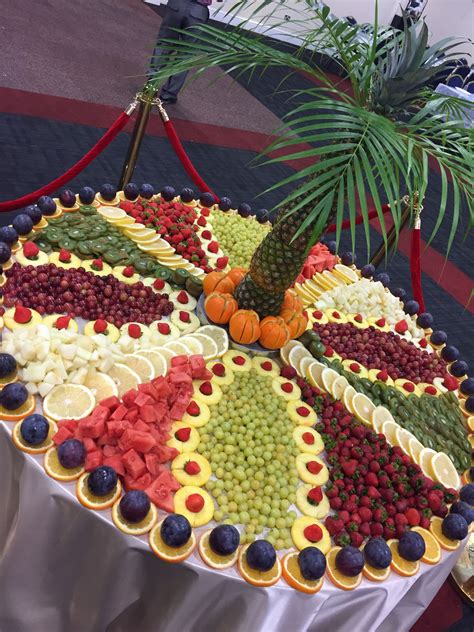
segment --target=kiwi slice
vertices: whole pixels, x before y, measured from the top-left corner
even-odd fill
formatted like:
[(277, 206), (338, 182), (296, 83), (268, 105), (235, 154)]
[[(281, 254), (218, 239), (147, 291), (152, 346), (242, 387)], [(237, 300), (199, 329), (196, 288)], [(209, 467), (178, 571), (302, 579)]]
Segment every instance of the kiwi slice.
[(168, 282), (172, 281), (172, 273), (170, 269), (160, 266), (155, 266), (155, 276), (164, 280)]
[(88, 205), (81, 205), (80, 208), (80, 213), (85, 216), (90, 216), (96, 214), (96, 209), (94, 206)]
[(178, 285), (182, 287), (185, 285), (187, 279), (189, 278), (190, 274), (186, 270), (182, 269), (177, 269), (173, 271), (172, 276), (172, 280)]
[(64, 238), (59, 239), (58, 244), (60, 247), (65, 249), (69, 251), (75, 251), (77, 247), (77, 242), (74, 240), (67, 237), (62, 237)]

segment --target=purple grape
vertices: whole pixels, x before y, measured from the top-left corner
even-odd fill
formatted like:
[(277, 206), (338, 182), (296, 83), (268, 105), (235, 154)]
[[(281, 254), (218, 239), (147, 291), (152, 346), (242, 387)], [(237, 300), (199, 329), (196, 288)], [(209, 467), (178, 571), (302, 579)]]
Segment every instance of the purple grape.
[(133, 201), (137, 198), (139, 194), (139, 189), (138, 187), (135, 183), (131, 182), (127, 184), (123, 187), (123, 192), (127, 200)]
[(182, 190), (180, 195), (182, 202), (187, 203), (191, 203), (194, 199), (194, 190), (188, 187)]
[(42, 196), (38, 199), (37, 204), (43, 214), (43, 215), (50, 216), (56, 212), (57, 208), (56, 202), (49, 196)]
[(155, 193), (154, 188), (151, 184), (142, 184), (139, 190), (139, 194), (141, 198), (147, 199), (151, 199)]
[(259, 209), (256, 213), (255, 218), (256, 216), (257, 221), (262, 224), (267, 222), (270, 218), (269, 217), (269, 213), (268, 209)]
[(12, 224), (17, 233), (22, 236), (27, 235), (32, 231), (33, 227), (33, 222), (29, 216), (24, 213), (18, 215), (13, 219)]
[(171, 186), (165, 186), (161, 191), (161, 198), (166, 201), (169, 202), (173, 200), (176, 195), (176, 193), (175, 189)]
[(417, 321), (416, 321), (418, 326), (424, 329), (426, 329), (431, 328), (434, 322), (434, 319), (431, 313), (424, 312), (424, 313), (418, 315)]
[(375, 268), (376, 267), (371, 264), (367, 264), (362, 267), (361, 272), (362, 277), (367, 278), (371, 278), (374, 276), (375, 272)]
[(31, 205), (25, 208), (25, 214), (29, 216), (31, 219), (34, 225), (38, 224), (41, 221), (42, 217), (42, 213), (39, 207), (35, 204), (36, 205)]
[(209, 192), (203, 192), (200, 197), (200, 201), (201, 205), (208, 208), (212, 207), (215, 203), (215, 200), (214, 195)]
[(249, 217), (252, 213), (252, 209), (250, 205), (246, 203), (241, 203), (238, 208), (237, 210), (239, 215), (244, 218)]
[(138, 490), (133, 490), (125, 493), (120, 502), (120, 513), (126, 521), (133, 523), (141, 522), (148, 514), (151, 504), (148, 496), (144, 491)]
[(230, 198), (226, 197), (222, 197), (221, 199), (220, 197), (219, 203), (218, 205), (220, 210), (226, 212), (230, 210), (232, 206), (232, 202)]
[(69, 189), (65, 189), (59, 194), (59, 198), (61, 205), (67, 208), (72, 208), (76, 203), (76, 197), (73, 191)]
[(4, 242), (0, 242), (0, 264), (2, 264), (8, 262), (11, 256), (11, 248)]
[(347, 266), (350, 266), (356, 263), (357, 258), (355, 253), (348, 251), (341, 255), (341, 263)]
[(102, 198), (106, 201), (113, 201), (115, 197), (117, 192), (116, 187), (109, 183), (104, 183), (100, 188), (100, 194)]
[(414, 315), (418, 313), (420, 307), (418, 302), (414, 300), (408, 300), (404, 305), (404, 309), (406, 313), (410, 315)]
[(14, 244), (18, 239), (18, 234), (16, 230), (11, 226), (4, 226), (0, 228), (0, 241), (4, 242), (10, 246)]
[(387, 273), (381, 272), (383, 273), (380, 273), (375, 276), (375, 280), (381, 283), (385, 287), (387, 287), (390, 283), (390, 279), (391, 281), (389, 274)]
[(58, 448), (58, 459), (61, 465), (67, 469), (71, 469), (82, 466), (85, 462), (86, 456), (86, 451), (83, 442), (77, 439), (71, 438), (72, 439), (67, 439), (60, 444)]
[(87, 186), (82, 188), (79, 192), (79, 201), (85, 205), (91, 205), (95, 198), (95, 192), (93, 188)]

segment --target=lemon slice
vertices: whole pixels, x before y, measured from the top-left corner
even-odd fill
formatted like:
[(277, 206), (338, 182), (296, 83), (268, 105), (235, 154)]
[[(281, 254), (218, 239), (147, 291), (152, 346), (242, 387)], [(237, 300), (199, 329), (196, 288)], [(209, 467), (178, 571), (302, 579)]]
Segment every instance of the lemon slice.
[(108, 372), (108, 374), (114, 381), (117, 386), (118, 392), (118, 396), (122, 397), (128, 390), (136, 388), (140, 383), (140, 378), (138, 374), (130, 368), (124, 364), (116, 363)]
[(377, 433), (381, 433), (383, 424), (386, 421), (391, 421), (395, 423), (393, 417), (388, 409), (381, 405), (374, 407), (371, 416), (371, 422), (374, 429)]
[(171, 351), (176, 355), (189, 355), (189, 350), (187, 346), (178, 341), (171, 341), (167, 343), (166, 343), (163, 348)]
[(112, 396), (118, 396), (118, 388), (114, 381), (110, 376), (100, 372), (97, 371), (93, 372), (89, 372), (83, 385), (91, 390), (97, 402)]
[(419, 463), (419, 456), (421, 452), (424, 448), (423, 444), (414, 437), (412, 437), (409, 442), (409, 454), (415, 463)]
[(311, 356), (304, 356), (306, 357), (302, 358), (299, 364), (299, 370), (298, 375), (299, 373), (300, 377), (305, 378), (307, 373), (308, 367), (312, 365), (312, 364), (317, 361)]
[(371, 415), (376, 406), (373, 403), (364, 393), (358, 393), (352, 397), (352, 408), (354, 412), (360, 421), (366, 425), (371, 425)]
[(154, 377), (166, 375), (167, 371), (167, 360), (162, 352), (156, 351), (154, 350), (142, 349), (134, 354), (137, 357), (143, 358), (150, 362), (153, 366), (154, 372)]
[(418, 456), (418, 463), (424, 475), (430, 478), (434, 478), (433, 474), (432, 465), (432, 461), (434, 457), (438, 453), (430, 448), (424, 447), (421, 451)]
[[(150, 352), (157, 353), (159, 353), (164, 359), (166, 363), (166, 368), (165, 373), (166, 373), (171, 363), (171, 358), (176, 356), (177, 354), (171, 350), (163, 347), (158, 347), (151, 349)], [(141, 351), (139, 353), (143, 355), (143, 350), (139, 350)], [(146, 358), (150, 359), (151, 362), (151, 358)]]
[(312, 386), (319, 388), (321, 390), (325, 390), (322, 382), (322, 373), (327, 367), (323, 364), (316, 361), (308, 367), (306, 376)]
[(459, 489), (460, 485), (460, 478), (450, 458), (443, 452), (439, 452), (432, 457), (430, 465), (434, 480), (440, 483), (447, 488)]
[(382, 426), (382, 433), (385, 437), (388, 443), (392, 446), (396, 444), (396, 432), (400, 425), (387, 419)]
[(187, 347), (190, 355), (196, 354), (197, 355), (203, 355), (204, 349), (202, 342), (198, 339), (191, 335), (187, 335), (179, 339), (179, 342)]
[(300, 377), (302, 377), (305, 375), (301, 372), (300, 365), (303, 358), (307, 357), (314, 361), (314, 360), (309, 351), (302, 345), (298, 345), (291, 349), (288, 355), (288, 361), (291, 367), (295, 369)]
[(410, 432), (400, 426), (396, 431), (395, 435), (396, 443), (405, 453), (410, 456), (410, 451), (409, 447), (410, 441), (414, 437)]
[(356, 282), (359, 278), (356, 272), (351, 268), (342, 264), (336, 264), (334, 267), (334, 273), (338, 272), (337, 276), (343, 277), (344, 281), (349, 284)]
[(347, 379), (343, 376), (340, 376), (333, 381), (331, 388), (331, 394), (336, 400), (340, 400), (345, 390), (349, 384)]
[(126, 354), (124, 357), (124, 364), (138, 375), (142, 383), (143, 382), (148, 382), (152, 380), (155, 376), (154, 368), (151, 361), (141, 356), (135, 354)]
[[(219, 357), (219, 348), (217, 344), (214, 339), (204, 334), (198, 333), (194, 333), (193, 336), (195, 338), (202, 344), (203, 350), (203, 356), (206, 361), (210, 360), (214, 358)], [(200, 328), (199, 332), (202, 330)]]
[(106, 206), (101, 206), (97, 208), (97, 213), (109, 221), (121, 220), (127, 216), (126, 212), (121, 208)]
[(321, 382), (324, 389), (327, 393), (331, 394), (331, 388), (334, 382), (338, 379), (339, 375), (337, 372), (329, 368), (325, 368), (321, 374)]
[(347, 411), (352, 412), (353, 412), (352, 405), (352, 401), (355, 396), (358, 392), (350, 385), (345, 388), (342, 398), (342, 401)]
[(80, 419), (89, 415), (92, 411), (96, 403), (95, 398), (91, 390), (82, 385), (72, 384), (61, 384), (53, 387), (46, 396), (43, 402), (43, 411), (46, 416), (54, 420), (69, 419)]
[(301, 343), (295, 340), (290, 340), (289, 342), (280, 349), (280, 356), (283, 362), (288, 365), (289, 363), (289, 354), (292, 349), (296, 347), (302, 347)]
[(128, 227), (127, 226), (126, 233), (130, 232), (135, 233), (140, 232), (144, 230), (146, 230), (146, 226), (141, 223), (137, 222), (132, 225)]
[(221, 357), (228, 351), (229, 345), (229, 339), (226, 331), (222, 327), (218, 327), (213, 325), (205, 325), (196, 331), (195, 335), (205, 335), (213, 340), (217, 347), (217, 352), (216, 356)]

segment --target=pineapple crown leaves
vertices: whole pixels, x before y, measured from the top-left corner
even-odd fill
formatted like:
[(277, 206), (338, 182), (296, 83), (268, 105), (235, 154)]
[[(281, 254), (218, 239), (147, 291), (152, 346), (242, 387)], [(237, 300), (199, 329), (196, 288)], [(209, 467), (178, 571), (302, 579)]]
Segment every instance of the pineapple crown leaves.
[[(416, 192), (421, 204), (430, 181), (429, 165), (434, 163), (441, 176), (441, 201), (431, 240), (445, 220), (451, 222), (447, 253), (467, 210), (469, 228), (474, 224), (472, 185), (472, 132), (454, 120), (462, 110), (460, 100), (435, 94), (430, 87), (444, 67), (457, 53), (458, 42), (448, 39), (428, 47), (428, 31), (423, 21), (417, 25), (409, 24), (404, 32), (377, 26), (377, 7), (375, 3), (375, 26), (352, 25), (331, 15), (329, 8), (314, 0), (301, 0), (301, 17), (296, 18), (299, 27), (297, 48), (279, 43), (277, 47), (268, 46), (263, 39), (267, 22), (277, 29), (276, 12), (268, 0), (240, 0), (228, 13), (235, 13), (245, 7), (250, 20), (259, 22), (260, 35), (238, 28), (223, 29), (203, 24), (194, 28), (195, 41), (171, 39), (164, 42), (173, 52), (173, 61), (156, 73), (148, 85), (155, 89), (168, 75), (195, 69), (194, 78), (212, 67), (220, 67), (226, 74), (245, 75), (249, 80), (271, 67), (284, 67), (288, 72), (274, 90), (278, 93), (289, 74), (302, 71), (312, 75), (319, 85), (292, 93), (295, 106), (284, 118), (284, 125), (276, 131), (277, 137), (260, 155), (258, 163), (265, 164), (299, 160), (302, 168), (272, 186), (267, 191), (290, 185), (296, 187), (280, 204), (279, 223), (292, 216), (302, 218), (298, 230), (292, 231), (293, 241), (303, 235), (309, 248), (332, 220), (336, 222), (336, 242), (340, 240), (342, 220), (348, 215), (353, 248), (355, 244), (356, 216), (362, 214), (367, 251), (370, 247), (369, 209), (375, 206), (385, 243), (386, 229), (382, 205), (388, 203), (398, 239), (402, 210), (401, 197), (406, 194), (412, 199)], [(321, 67), (321, 49), (345, 72), (351, 91), (341, 85), (343, 80), (331, 79)]]

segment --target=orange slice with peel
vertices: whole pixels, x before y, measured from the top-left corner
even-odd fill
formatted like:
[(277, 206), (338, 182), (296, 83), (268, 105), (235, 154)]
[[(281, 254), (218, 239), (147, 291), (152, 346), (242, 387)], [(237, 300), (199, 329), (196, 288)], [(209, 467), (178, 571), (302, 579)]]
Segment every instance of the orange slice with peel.
[(425, 552), (421, 560), (424, 563), (433, 565), (439, 562), (441, 558), (441, 548), (439, 542), (431, 532), (419, 526), (414, 526), (411, 530), (417, 533), (422, 536), (425, 542)]
[(218, 570), (229, 568), (235, 564), (239, 555), (239, 546), (234, 553), (227, 555), (219, 555), (213, 551), (209, 543), (209, 539), (212, 529), (211, 529), (203, 533), (199, 541), (198, 549), (201, 557), (205, 564), (215, 569), (220, 569)]
[(431, 517), (430, 532), (435, 538), (438, 542), (442, 548), (448, 551), (453, 551), (457, 549), (460, 545), (460, 541), (447, 538), (444, 534), (442, 530), (442, 525), (443, 519), (439, 517)]
[(112, 507), (112, 519), (115, 525), (123, 532), (130, 535), (143, 535), (151, 531), (157, 520), (158, 516), (158, 512), (156, 507), (152, 502), (150, 505), (150, 509), (147, 515), (142, 521), (136, 523), (132, 523), (125, 520), (120, 511), (120, 499), (118, 499)]
[(80, 466), (75, 468), (64, 468), (59, 461), (56, 447), (54, 446), (47, 451), (44, 456), (44, 467), (47, 474), (56, 480), (63, 482), (68, 482), (78, 479), (84, 472), (84, 467)]
[(163, 522), (161, 521), (152, 528), (149, 535), (149, 539), (150, 547), (157, 557), (170, 563), (180, 563), (190, 556), (196, 546), (196, 538), (193, 531), (187, 543), (180, 547), (170, 547), (164, 542), (161, 536), (161, 526)]
[(419, 561), (414, 562), (407, 560), (400, 556), (398, 549), (398, 540), (394, 539), (386, 541), (391, 550), (392, 554), (392, 558), (391, 567), (394, 571), (400, 575), (407, 577), (415, 575), (419, 571), (420, 565)]
[(322, 588), (324, 581), (324, 577), (322, 577), (318, 580), (306, 580), (301, 573), (298, 561), (299, 552), (290, 552), (283, 557), (282, 564), (282, 575), (288, 584), (295, 589), (308, 594), (315, 594)]
[(362, 578), (362, 574), (352, 577), (343, 574), (337, 569), (335, 561), (337, 554), (341, 548), (336, 546), (330, 549), (326, 555), (327, 564), (326, 573), (334, 585), (339, 588), (347, 591), (355, 589), (361, 582)]
[(22, 405), (13, 411), (5, 409), (3, 406), (0, 406), (0, 418), (4, 421), (13, 421), (15, 422), (23, 420), (26, 417), (34, 412), (36, 405), (34, 396), (30, 394)]
[(389, 577), (391, 570), (390, 566), (383, 569), (376, 568), (370, 565), (366, 562), (363, 568), (362, 572), (365, 578), (371, 581), (376, 582), (380, 582), (385, 581)]
[(30, 454), (40, 454), (45, 452), (54, 445), (52, 437), (57, 431), (57, 427), (54, 421), (49, 421), (49, 429), (47, 437), (41, 444), (33, 445), (26, 443), (21, 434), (20, 430), (22, 421), (19, 421), (14, 427), (12, 433), (12, 441), (18, 449)]
[(119, 479), (117, 482), (116, 488), (104, 496), (97, 496), (91, 493), (88, 487), (87, 482), (89, 475), (88, 471), (80, 476), (76, 484), (76, 494), (82, 505), (90, 509), (97, 510), (102, 510), (110, 507), (120, 498), (122, 491), (122, 485)]
[(238, 558), (238, 569), (242, 577), (249, 583), (255, 586), (264, 587), (268, 587), (274, 585), (280, 578), (282, 574), (282, 565), (278, 556), (276, 557), (276, 561), (272, 569), (268, 571), (258, 571), (249, 566), (246, 559), (246, 551), (249, 545), (242, 548)]

